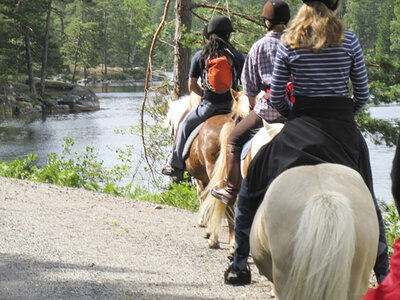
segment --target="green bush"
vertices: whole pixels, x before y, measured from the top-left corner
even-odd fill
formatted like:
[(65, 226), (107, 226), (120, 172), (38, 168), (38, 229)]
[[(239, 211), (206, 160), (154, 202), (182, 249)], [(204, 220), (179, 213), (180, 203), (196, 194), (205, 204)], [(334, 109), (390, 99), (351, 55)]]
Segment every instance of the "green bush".
[(142, 200), (165, 205), (177, 207), (193, 211), (198, 211), (199, 205), (195, 189), (189, 183), (175, 184), (168, 189), (159, 193), (153, 193), (141, 187), (137, 187), (131, 193), (132, 183), (121, 186), (121, 180), (131, 174), (134, 162), (132, 158), (133, 154), (133, 150), (130, 146), (125, 150), (119, 148), (115, 150), (121, 163), (114, 166), (111, 170), (107, 169), (103, 166), (103, 161), (98, 161), (97, 157), (98, 151), (92, 147), (86, 147), (84, 151), (72, 153), (74, 142), (71, 138), (67, 138), (63, 146), (63, 150), (61, 154), (52, 153), (48, 155), (48, 161), (46, 165), (38, 167), (34, 164), (37, 158), (36, 154), (31, 153), (25, 159), (19, 160), (17, 159), (10, 163), (0, 163), (0, 176), (29, 180), (34, 181), (95, 191), (121, 196), (129, 197), (133, 199)]
[(370, 113), (365, 110), (363, 112), (355, 116), (357, 124), (362, 133), (370, 137), (372, 141), (376, 144), (381, 144), (385, 143), (387, 146), (391, 146), (396, 145), (397, 140), (400, 121), (398, 120), (394, 120), (390, 121), (381, 119), (375, 119), (370, 116)]
[(86, 147), (84, 151), (72, 153), (72, 148), (75, 142), (71, 139), (67, 138), (63, 146), (63, 150), (61, 154), (52, 153), (48, 155), (48, 163), (40, 168), (34, 165), (37, 155), (32, 153), (26, 158), (21, 160), (17, 159), (10, 163), (0, 163), (0, 176), (9, 177), (29, 180), (65, 186), (97, 191), (106, 192), (114, 194), (123, 194), (124, 189), (128, 189), (130, 186), (118, 187), (119, 180), (125, 175), (125, 172), (129, 172), (129, 168), (125, 168), (117, 165), (111, 170), (107, 170), (103, 165), (103, 161), (98, 161), (97, 157), (98, 151), (92, 147)]
[(369, 82), (370, 93), (373, 97), (371, 99), (375, 105), (377, 105), (382, 102), (385, 103), (400, 102), (400, 63), (387, 55), (385, 56), (378, 56), (374, 57), (366, 56), (365, 59), (366, 63)]
[(389, 204), (389, 205), (383, 201), (379, 200), (379, 205), (382, 211), (385, 226), (387, 243), (389, 248), (389, 255), (390, 257), (393, 253), (393, 246), (396, 241), (396, 240), (400, 238), (400, 218), (394, 203)]
[(176, 207), (192, 211), (198, 211), (199, 207), (199, 202), (197, 198), (197, 194), (194, 188), (190, 183), (185, 182), (180, 184), (173, 184), (169, 189), (165, 191), (160, 194), (156, 194), (152, 193), (147, 190), (140, 187), (135, 188), (133, 192), (129, 194), (129, 198), (160, 204)]

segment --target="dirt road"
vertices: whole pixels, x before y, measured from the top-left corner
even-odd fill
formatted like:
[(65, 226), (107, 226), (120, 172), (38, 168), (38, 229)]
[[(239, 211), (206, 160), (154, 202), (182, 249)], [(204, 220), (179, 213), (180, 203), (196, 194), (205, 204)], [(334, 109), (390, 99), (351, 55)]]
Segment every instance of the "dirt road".
[(226, 229), (221, 239), (221, 250), (208, 250), (206, 241), (203, 237), (203, 229), (196, 226), (198, 214), (170, 207), (157, 207), (153, 204), (86, 191), (0, 177), (0, 299), (183, 299), (269, 299), (270, 283), (258, 274), (256, 267), (252, 264), (253, 284), (243, 287), (233, 287), (223, 284), (223, 272), (227, 265), (228, 247)]

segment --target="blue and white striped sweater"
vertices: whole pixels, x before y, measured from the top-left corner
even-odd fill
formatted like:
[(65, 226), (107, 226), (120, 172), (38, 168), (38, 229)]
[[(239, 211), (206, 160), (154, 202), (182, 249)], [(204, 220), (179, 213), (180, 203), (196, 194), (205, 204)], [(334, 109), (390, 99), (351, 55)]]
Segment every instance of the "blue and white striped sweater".
[(349, 97), (349, 79), (351, 79), (353, 87), (353, 104), (355, 112), (359, 112), (369, 99), (368, 80), (362, 50), (357, 37), (352, 31), (345, 30), (344, 34), (345, 38), (341, 47), (327, 48), (319, 53), (314, 53), (306, 49), (292, 49), (286, 45), (279, 45), (274, 64), (274, 68), (272, 76), (270, 100), (282, 115), (287, 115), (291, 107), (291, 103), (285, 99), (286, 84), (291, 75), (293, 80), (293, 96), (316, 97)]

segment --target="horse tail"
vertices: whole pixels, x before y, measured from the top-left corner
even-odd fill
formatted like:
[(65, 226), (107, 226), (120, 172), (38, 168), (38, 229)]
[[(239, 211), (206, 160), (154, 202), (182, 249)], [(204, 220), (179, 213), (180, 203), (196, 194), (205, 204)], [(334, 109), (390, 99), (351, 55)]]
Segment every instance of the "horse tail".
[(212, 172), (210, 180), (208, 184), (203, 191), (200, 196), (204, 200), (200, 208), (200, 212), (206, 224), (209, 224), (209, 228), (212, 228), (218, 231), (219, 225), (222, 218), (225, 212), (226, 206), (223, 202), (217, 199), (210, 194), (211, 187), (221, 181), (226, 177), (226, 153), (227, 139), (229, 135), (235, 126), (235, 124), (232, 120), (232, 122), (226, 122), (223, 126), (221, 130), (219, 138), (220, 146), (220, 151)]
[(299, 225), (294, 240), (293, 261), (288, 280), (283, 291), (282, 299), (288, 300), (301, 299), (325, 300), (342, 299), (347, 299), (353, 258), (355, 253), (355, 244), (356, 236), (353, 212), (350, 206), (350, 201), (341, 194), (334, 192), (325, 192), (315, 196), (307, 203), (299, 221)]

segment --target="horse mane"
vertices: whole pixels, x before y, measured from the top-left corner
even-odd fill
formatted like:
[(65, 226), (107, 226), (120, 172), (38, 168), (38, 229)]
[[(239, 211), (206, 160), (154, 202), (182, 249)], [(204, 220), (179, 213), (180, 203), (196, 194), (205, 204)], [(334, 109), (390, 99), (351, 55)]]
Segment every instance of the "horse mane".
[(234, 101), (233, 101), (231, 109), (232, 115), (232, 119), (236, 120), (240, 120), (247, 116), (250, 112), (250, 107), (248, 98), (244, 93), (243, 91), (237, 92), (235, 90), (231, 89), (231, 94)]
[[(193, 92), (189, 94), (191, 95), (186, 95), (174, 101), (169, 99), (168, 103), (169, 109), (163, 125), (164, 128), (168, 128), (172, 137), (176, 134), (179, 123), (182, 119), (184, 115), (199, 105), (201, 101), (201, 97)], [(243, 92), (237, 92), (231, 89), (231, 93), (234, 100), (231, 108), (232, 114), (232, 118), (237, 119), (241, 119), (245, 117), (249, 112), (249, 104), (248, 99)]]

